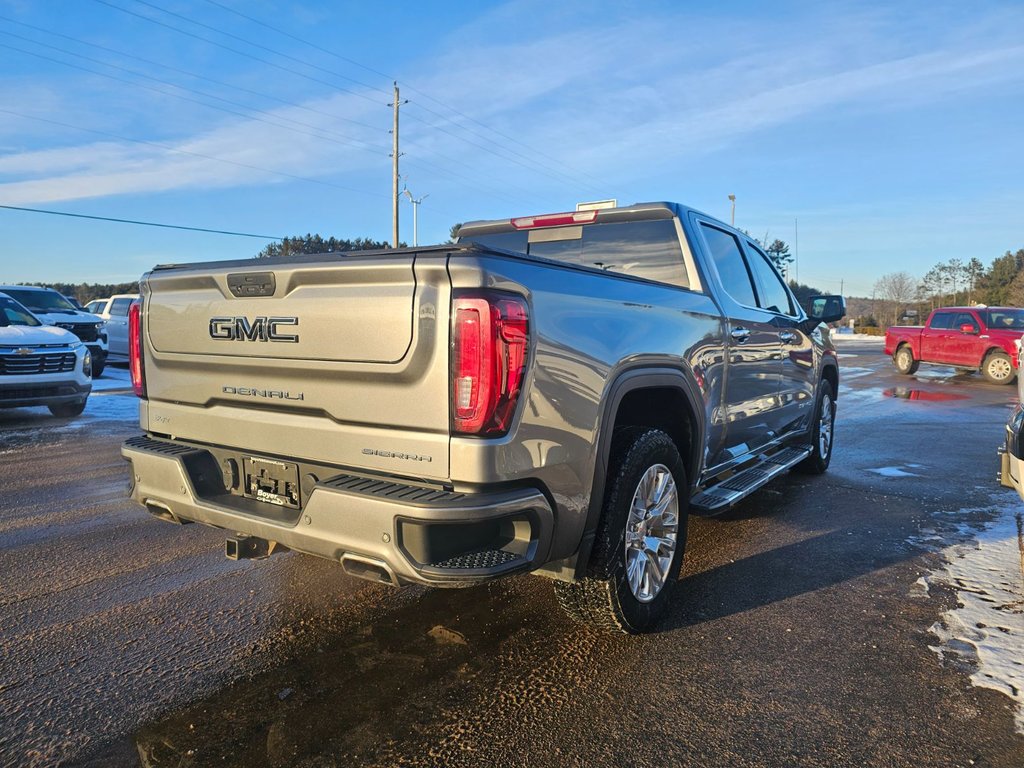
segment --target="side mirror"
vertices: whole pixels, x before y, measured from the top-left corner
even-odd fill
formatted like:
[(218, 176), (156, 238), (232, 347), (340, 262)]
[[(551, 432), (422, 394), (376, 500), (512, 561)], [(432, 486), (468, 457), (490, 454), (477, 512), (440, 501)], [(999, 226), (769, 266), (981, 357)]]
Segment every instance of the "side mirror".
[(818, 323), (830, 323), (837, 322), (846, 315), (846, 306), (844, 297), (837, 295), (830, 295), (826, 296), (813, 296), (809, 298), (810, 306), (809, 318)]
[(977, 335), (979, 332), (977, 328), (974, 324), (968, 323), (964, 323), (960, 325), (960, 332), (963, 334)]

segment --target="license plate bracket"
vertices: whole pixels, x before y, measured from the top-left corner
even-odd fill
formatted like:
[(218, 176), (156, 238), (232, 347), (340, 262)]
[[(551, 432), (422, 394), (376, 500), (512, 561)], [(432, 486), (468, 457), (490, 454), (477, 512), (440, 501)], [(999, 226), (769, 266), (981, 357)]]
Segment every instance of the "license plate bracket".
[(244, 495), (249, 498), (283, 507), (294, 509), (301, 509), (301, 496), (299, 482), (299, 466), (294, 463), (256, 457), (243, 457)]

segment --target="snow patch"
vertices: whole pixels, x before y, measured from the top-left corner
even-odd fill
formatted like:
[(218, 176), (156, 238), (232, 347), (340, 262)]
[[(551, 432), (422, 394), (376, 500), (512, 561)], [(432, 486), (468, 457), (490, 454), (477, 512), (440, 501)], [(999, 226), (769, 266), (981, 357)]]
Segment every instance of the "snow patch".
[[(1024, 733), (1024, 566), (1022, 560), (1024, 518), (1015, 503), (998, 509), (995, 519), (981, 528), (967, 525), (957, 526), (957, 535), (966, 537), (938, 551), (946, 563), (932, 574), (924, 585), (942, 583), (955, 590), (958, 606), (944, 614), (930, 631), (938, 637), (939, 644), (931, 647), (941, 658), (950, 653), (976, 666), (970, 678), (973, 685), (996, 690), (1010, 697), (1014, 703), (1017, 732)], [(972, 510), (961, 510), (965, 516)]]
[[(898, 466), (890, 466), (892, 467), (870, 468), (867, 471), (880, 475), (887, 478), (920, 477), (920, 474), (909, 472)], [(922, 465), (902, 465), (905, 466), (912, 466), (917, 469)]]
[(841, 333), (833, 332), (829, 335), (833, 342), (857, 341), (860, 342), (874, 342), (884, 346), (885, 336), (877, 336), (865, 334), (853, 333)]
[(97, 393), (112, 390), (116, 390), (131, 389), (132, 385), (128, 369), (115, 368), (108, 365), (99, 379), (93, 379), (92, 384), (92, 392)]

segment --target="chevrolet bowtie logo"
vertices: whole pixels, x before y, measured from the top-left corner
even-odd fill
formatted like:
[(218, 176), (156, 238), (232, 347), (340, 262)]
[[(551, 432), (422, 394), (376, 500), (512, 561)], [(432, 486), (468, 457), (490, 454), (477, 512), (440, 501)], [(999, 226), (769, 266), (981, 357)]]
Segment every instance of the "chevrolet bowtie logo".
[(19, 348), (15, 350), (14, 354), (22, 356), (33, 354), (33, 350), (29, 348)]

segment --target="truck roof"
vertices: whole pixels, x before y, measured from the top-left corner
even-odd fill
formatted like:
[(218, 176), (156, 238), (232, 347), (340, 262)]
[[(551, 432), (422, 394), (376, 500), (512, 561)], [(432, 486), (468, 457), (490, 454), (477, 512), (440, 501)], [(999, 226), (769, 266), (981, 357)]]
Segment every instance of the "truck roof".
[(935, 308), (933, 311), (971, 311), (996, 310), (1000, 311), (1021, 309), (1019, 307), (999, 306), (986, 306), (952, 306)]
[[(627, 206), (586, 210), (561, 213), (544, 213), (505, 219), (472, 221), (462, 224), (458, 231), (459, 239), (483, 235), (503, 233), (531, 227), (552, 227), (570, 225), (580, 223), (604, 223), (672, 218), (674, 216), (684, 216), (690, 212), (699, 212), (692, 208), (671, 202), (661, 201), (640, 203)], [(524, 225), (519, 222), (528, 222), (539, 218), (541, 222)], [(543, 223), (546, 218), (553, 223)], [(700, 213), (708, 218), (715, 218)]]

